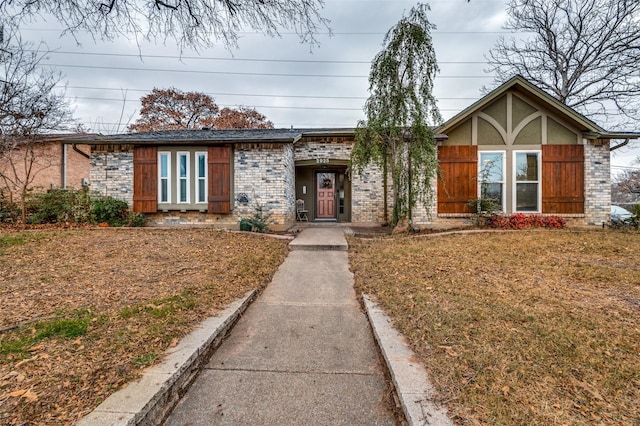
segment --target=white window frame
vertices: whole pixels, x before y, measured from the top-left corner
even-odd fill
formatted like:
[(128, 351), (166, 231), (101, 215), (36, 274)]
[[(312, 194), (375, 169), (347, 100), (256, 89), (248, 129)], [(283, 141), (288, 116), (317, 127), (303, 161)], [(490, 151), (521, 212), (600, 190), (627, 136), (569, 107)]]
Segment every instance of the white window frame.
[[(171, 185), (172, 181), (171, 168), (171, 152), (167, 151), (159, 151), (158, 154), (158, 204), (171, 204)], [(167, 156), (167, 176), (165, 177), (162, 176), (162, 157)], [(167, 190), (167, 199), (163, 201), (162, 194), (162, 184), (163, 180), (166, 180)]]
[[(500, 183), (502, 187), (500, 204), (502, 212), (506, 212), (506, 168), (506, 151), (500, 150), (492, 150), (488, 151), (478, 151), (478, 193), (478, 198), (481, 198), (482, 190), (482, 183)], [(483, 182), (481, 176), (483, 168), (482, 167), (482, 154), (500, 154), (502, 163), (502, 177), (501, 181), (491, 181)]]
[[(537, 214), (541, 213), (542, 201), (541, 187), (542, 179), (542, 150), (514, 150), (512, 161), (513, 165), (512, 176), (512, 210), (514, 213)], [(537, 164), (537, 181), (517, 181), (517, 159), (516, 161), (517, 154), (536, 154), (538, 159)], [(517, 184), (531, 184), (533, 183), (537, 184), (537, 209), (534, 211), (521, 211), (517, 210)]]
[[(190, 204), (190, 197), (191, 189), (192, 185), (190, 177), (190, 158), (191, 160), (190, 152), (186, 151), (179, 151), (176, 155), (176, 204)], [(183, 156), (186, 157), (186, 176), (180, 176), (180, 161)], [(185, 201), (181, 201), (182, 190), (181, 183), (183, 180), (186, 181), (186, 194)]]
[[(207, 198), (208, 192), (208, 154), (205, 150), (200, 152), (195, 152), (195, 192), (196, 204), (202, 204), (208, 202)], [(202, 178), (200, 175), (200, 171), (199, 167), (200, 161), (200, 157), (204, 157), (204, 175)], [(203, 199), (200, 198), (200, 181), (204, 181), (204, 190)]]

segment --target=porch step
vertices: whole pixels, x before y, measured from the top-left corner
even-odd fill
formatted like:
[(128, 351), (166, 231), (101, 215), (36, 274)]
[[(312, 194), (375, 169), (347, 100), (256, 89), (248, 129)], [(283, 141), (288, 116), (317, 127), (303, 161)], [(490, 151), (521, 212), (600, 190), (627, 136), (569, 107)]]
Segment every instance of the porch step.
[(289, 250), (328, 251), (326, 250), (337, 251), (346, 251), (348, 247), (342, 228), (306, 228), (296, 236), (296, 237), (289, 245)]

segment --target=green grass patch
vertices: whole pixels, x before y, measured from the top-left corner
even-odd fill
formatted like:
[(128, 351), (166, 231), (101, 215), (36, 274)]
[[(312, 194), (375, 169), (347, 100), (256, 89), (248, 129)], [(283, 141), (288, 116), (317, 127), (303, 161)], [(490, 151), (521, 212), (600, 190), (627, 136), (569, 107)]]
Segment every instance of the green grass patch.
[(46, 237), (46, 234), (36, 233), (9, 233), (5, 234), (0, 234), (0, 257), (5, 253), (5, 250), (12, 247), (24, 245), (31, 242), (36, 242)]
[(72, 318), (59, 318), (46, 320), (33, 324), (30, 328), (20, 327), (6, 333), (0, 340), (0, 355), (14, 355), (20, 358), (27, 357), (29, 349), (41, 341), (47, 339), (52, 338), (73, 339), (85, 335), (87, 332), (91, 317), (88, 311), (79, 311), (74, 314), (82, 316)]
[(46, 338), (57, 337), (68, 339), (75, 338), (86, 334), (89, 322), (89, 318), (75, 318), (73, 319), (67, 319), (53, 320), (41, 323), (36, 326), (37, 333), (34, 340), (38, 341)]
[(138, 368), (144, 368), (152, 365), (154, 361), (157, 357), (157, 355), (155, 352), (151, 352), (140, 356), (135, 358), (133, 362), (137, 369)]
[(26, 239), (24, 234), (8, 234), (6, 235), (0, 235), (0, 248), (4, 248), (16, 245), (21, 245), (26, 243)]
[(164, 319), (179, 311), (192, 309), (197, 306), (197, 302), (192, 295), (190, 291), (186, 290), (180, 294), (154, 300), (141, 304), (126, 306), (120, 310), (119, 314), (122, 319), (130, 319), (135, 317), (148, 315), (157, 319)]
[(22, 358), (26, 355), (27, 350), (34, 344), (34, 339), (27, 336), (22, 336), (13, 334), (15, 335), (10, 335), (5, 338), (0, 339), (0, 355), (4, 355), (15, 354)]

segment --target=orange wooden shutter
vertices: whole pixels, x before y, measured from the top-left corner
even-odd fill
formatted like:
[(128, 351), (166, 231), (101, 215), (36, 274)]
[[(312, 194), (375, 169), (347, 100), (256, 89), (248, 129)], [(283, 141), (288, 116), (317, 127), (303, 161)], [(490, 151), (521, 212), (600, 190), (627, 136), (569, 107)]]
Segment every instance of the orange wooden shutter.
[(133, 169), (134, 181), (133, 208), (134, 212), (150, 213), (157, 212), (157, 147), (134, 147), (134, 165)]
[(213, 146), (208, 149), (208, 212), (222, 214), (231, 213), (231, 202), (230, 198), (231, 192), (231, 147), (227, 146)]
[(469, 200), (477, 198), (477, 175), (478, 153), (477, 146), (440, 146), (438, 149), (438, 159), (441, 172), (441, 176), (438, 180), (438, 190), (437, 194), (438, 202), (438, 214), (455, 213), (468, 213), (467, 206)]
[(542, 145), (542, 213), (570, 214), (584, 214), (584, 147), (580, 145)]

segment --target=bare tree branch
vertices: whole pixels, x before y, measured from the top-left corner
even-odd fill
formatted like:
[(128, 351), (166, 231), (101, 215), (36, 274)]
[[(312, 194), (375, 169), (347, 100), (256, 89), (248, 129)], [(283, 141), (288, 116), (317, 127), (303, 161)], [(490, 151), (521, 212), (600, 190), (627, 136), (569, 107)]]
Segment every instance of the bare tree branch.
[(81, 2), (74, 0), (0, 0), (0, 25), (19, 25), (23, 22), (47, 15), (53, 16), (72, 34), (87, 30), (94, 38), (111, 39), (119, 35), (142, 37), (149, 40), (161, 40), (174, 39), (181, 48), (192, 48), (196, 49), (210, 47), (220, 40), (228, 48), (237, 46), (238, 32), (242, 29), (256, 30), (271, 36), (277, 36), (282, 29), (294, 30), (305, 44), (317, 45), (316, 33), (328, 29), (329, 22), (321, 16), (325, 0), (152, 0), (114, 0), (98, 2)]
[(498, 85), (517, 74), (522, 75), (563, 103), (598, 121), (616, 121), (620, 124), (637, 123), (640, 98), (640, 5), (637, 0), (509, 0), (507, 11), (510, 16), (504, 28), (523, 35), (524, 39), (501, 37), (487, 57), (490, 64), (489, 70), (497, 75), (494, 84)]
[(51, 159), (37, 154), (42, 145), (41, 134), (60, 129), (72, 122), (72, 115), (63, 93), (57, 92), (56, 85), (61, 81), (61, 76), (52, 71), (41, 66), (41, 61), (46, 53), (23, 42), (14, 34), (7, 34), (6, 30), (0, 46), (0, 177), (9, 191), (20, 196), (23, 219), (25, 198), (37, 174), (50, 165)]

